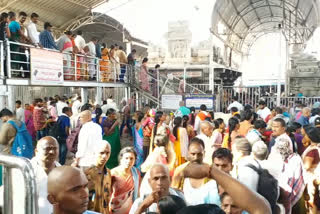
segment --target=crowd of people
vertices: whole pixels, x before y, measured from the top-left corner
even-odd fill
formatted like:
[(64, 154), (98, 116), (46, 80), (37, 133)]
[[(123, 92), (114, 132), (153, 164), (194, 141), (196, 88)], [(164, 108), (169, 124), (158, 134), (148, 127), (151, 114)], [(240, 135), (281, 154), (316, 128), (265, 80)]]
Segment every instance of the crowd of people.
[[(38, 189), (39, 204), (39, 213), (111, 213), (127, 214), (152, 213), (170, 214), (175, 213), (225, 213), (229, 214), (260, 213), (317, 213), (320, 208), (319, 192), (320, 176), (320, 149), (320, 103), (314, 103), (312, 110), (300, 103), (288, 110), (281, 106), (269, 109), (262, 99), (256, 107), (239, 103), (236, 96), (228, 108), (230, 112), (218, 118), (203, 105), (198, 109), (186, 107), (183, 101), (175, 112), (165, 112), (145, 106), (142, 111), (136, 111), (132, 102), (123, 100), (120, 109), (110, 96), (101, 106), (82, 102), (81, 97), (71, 98), (56, 96), (52, 98), (37, 99), (31, 104), (25, 104), (23, 109), (21, 101), (17, 100), (15, 113), (5, 108), (0, 112), (0, 116), (3, 123), (0, 131), (0, 143), (2, 151), (9, 154), (30, 158), (35, 172)], [(122, 134), (130, 140), (130, 146), (121, 146)]]
[[(92, 37), (90, 41), (84, 41), (82, 30), (75, 32), (67, 31), (55, 41), (52, 30), (52, 25), (48, 22), (44, 23), (43, 31), (38, 32), (37, 26), (39, 18), (38, 13), (32, 13), (28, 22), (28, 15), (22, 11), (17, 15), (13, 12), (3, 12), (0, 16), (0, 40), (4, 41), (8, 40), (12, 42), (21, 43), (41, 48), (56, 50), (64, 54), (64, 80), (95, 80), (97, 78), (98, 63), (100, 71), (100, 80), (103, 82), (117, 81), (124, 82), (127, 70), (127, 65), (135, 66), (135, 58), (136, 50), (134, 49), (127, 55), (123, 47), (116, 44), (107, 47), (106, 43), (101, 43), (96, 37)], [(21, 77), (30, 77), (29, 73), (30, 69), (29, 62), (29, 49), (19, 44), (10, 43), (11, 56), (11, 60), (16, 61), (11, 63), (11, 69), (16, 76)], [(7, 70), (5, 65), (4, 75), (7, 76)], [(4, 45), (6, 51), (7, 46)], [(4, 54), (8, 53), (4, 50)]]

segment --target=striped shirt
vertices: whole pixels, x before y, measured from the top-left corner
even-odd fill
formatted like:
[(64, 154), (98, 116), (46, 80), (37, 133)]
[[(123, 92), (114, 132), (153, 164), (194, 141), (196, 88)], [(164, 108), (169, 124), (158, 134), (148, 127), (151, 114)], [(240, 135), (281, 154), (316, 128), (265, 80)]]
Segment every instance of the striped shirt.
[(41, 32), (39, 36), (40, 43), (44, 48), (53, 49), (57, 49), (58, 51), (58, 48), (50, 31), (46, 30), (45, 30)]

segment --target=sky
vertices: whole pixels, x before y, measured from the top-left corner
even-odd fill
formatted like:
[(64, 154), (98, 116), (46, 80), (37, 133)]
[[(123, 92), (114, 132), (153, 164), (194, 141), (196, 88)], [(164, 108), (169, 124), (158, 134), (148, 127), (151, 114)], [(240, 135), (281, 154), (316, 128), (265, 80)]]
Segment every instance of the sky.
[(95, 11), (104, 13), (116, 19), (126, 27), (132, 35), (147, 42), (151, 42), (155, 44), (165, 45), (165, 35), (168, 30), (168, 22), (172, 21), (183, 20), (189, 21), (193, 39), (191, 43), (195, 44), (201, 41), (208, 39), (210, 35), (209, 29), (211, 24), (211, 16), (214, 6), (215, 0), (109, 0), (109, 2), (102, 5), (95, 9)]

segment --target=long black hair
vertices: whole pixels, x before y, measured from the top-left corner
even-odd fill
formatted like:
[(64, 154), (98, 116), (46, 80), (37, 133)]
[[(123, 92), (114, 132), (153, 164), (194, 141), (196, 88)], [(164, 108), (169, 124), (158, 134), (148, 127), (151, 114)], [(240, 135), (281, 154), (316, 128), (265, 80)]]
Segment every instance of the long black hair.
[(194, 115), (195, 111), (195, 107), (191, 107), (190, 110), (191, 114), (191, 118), (190, 123), (193, 127), (195, 123), (195, 116)]
[(153, 132), (154, 137), (157, 133), (157, 127), (160, 121), (160, 119), (163, 115), (164, 113), (161, 111), (157, 111), (155, 115), (155, 124)]
[(233, 131), (234, 131), (236, 127), (239, 123), (239, 120), (237, 118), (233, 117), (229, 119), (228, 123), (229, 127), (229, 131), (228, 144), (228, 148), (231, 149), (231, 135)]
[(177, 140), (178, 137), (178, 133), (177, 135), (178, 131), (178, 128), (181, 127), (182, 119), (181, 117), (176, 117), (174, 120), (173, 125), (174, 123), (173, 134), (176, 138)]
[(99, 124), (99, 121), (102, 114), (103, 113), (101, 108), (96, 108), (95, 113), (96, 115), (95, 119), (97, 124)]
[(188, 115), (184, 115), (182, 118), (182, 124), (183, 122), (182, 126), (185, 128), (187, 128), (188, 123), (189, 119), (189, 116)]

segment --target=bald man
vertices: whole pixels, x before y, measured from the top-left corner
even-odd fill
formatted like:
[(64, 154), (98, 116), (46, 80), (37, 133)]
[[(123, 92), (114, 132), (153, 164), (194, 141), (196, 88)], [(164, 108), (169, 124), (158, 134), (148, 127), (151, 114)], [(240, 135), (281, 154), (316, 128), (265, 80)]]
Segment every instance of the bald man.
[(97, 213), (92, 211), (86, 211), (89, 203), (89, 195), (87, 185), (88, 185), (88, 181), (83, 171), (77, 168), (69, 166), (63, 166), (55, 168), (51, 171), (48, 177), (48, 200), (53, 206), (53, 214), (92, 214)]
[(31, 163), (33, 167), (35, 173), (37, 186), (38, 196), (39, 213), (52, 213), (53, 209), (52, 206), (47, 199), (47, 185), (48, 175), (51, 170), (61, 165), (56, 161), (59, 154), (59, 146), (57, 140), (54, 138), (49, 136), (41, 138), (37, 143), (37, 146), (35, 150), (35, 157), (31, 158)]
[(297, 122), (303, 126), (305, 125), (309, 125), (309, 119), (311, 115), (311, 109), (307, 107), (306, 107), (302, 109), (302, 114), (298, 120), (295, 122)]
[(101, 126), (96, 123), (95, 124), (92, 120), (92, 116), (91, 111), (87, 110), (80, 113), (80, 117), (79, 118), (82, 125), (82, 127), (79, 133), (78, 142), (78, 146), (75, 160), (73, 164), (73, 166), (79, 166), (82, 168), (88, 168), (96, 164), (96, 158), (95, 154), (97, 151), (97, 147), (99, 143), (102, 139), (102, 130)]
[(111, 147), (109, 143), (105, 140), (101, 140), (99, 144), (98, 149), (96, 155), (96, 164), (85, 171), (85, 173), (89, 183), (88, 185), (89, 191), (89, 205), (88, 209), (105, 214), (109, 214), (109, 205), (112, 189), (111, 171), (107, 167), (106, 169), (106, 164), (110, 157)]
[(204, 121), (200, 123), (200, 134), (195, 137), (203, 140), (203, 141), (205, 145), (205, 155), (203, 161), (208, 164), (211, 165), (212, 163), (212, 155), (215, 150), (214, 144), (215, 140), (213, 134), (213, 126), (210, 122), (206, 121)]
[(157, 204), (160, 198), (170, 195), (174, 195), (184, 199), (184, 197), (182, 193), (172, 188), (170, 188), (170, 181), (169, 170), (167, 166), (162, 164), (155, 164), (151, 167), (150, 172), (150, 177), (148, 181), (150, 185), (152, 190), (152, 194), (142, 196), (135, 200), (135, 201), (130, 211), (130, 214), (139, 214), (145, 212), (157, 212), (158, 211)]

